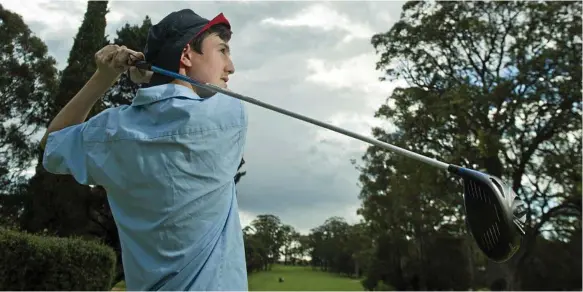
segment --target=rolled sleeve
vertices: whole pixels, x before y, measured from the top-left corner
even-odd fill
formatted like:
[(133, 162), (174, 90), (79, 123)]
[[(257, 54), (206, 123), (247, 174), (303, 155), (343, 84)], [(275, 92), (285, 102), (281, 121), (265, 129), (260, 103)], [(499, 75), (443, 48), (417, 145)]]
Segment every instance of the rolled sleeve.
[(72, 175), (78, 183), (86, 185), (96, 184), (89, 172), (87, 146), (83, 138), (83, 134), (86, 124), (80, 124), (65, 128), (61, 130), (53, 132), (49, 134), (43, 156), (43, 167), (49, 172), (55, 174)]

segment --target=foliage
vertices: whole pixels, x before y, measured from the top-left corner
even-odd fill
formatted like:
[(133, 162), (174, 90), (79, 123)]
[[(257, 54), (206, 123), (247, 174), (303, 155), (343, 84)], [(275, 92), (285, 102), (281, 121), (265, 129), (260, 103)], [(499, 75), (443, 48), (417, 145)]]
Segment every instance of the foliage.
[[(534, 240), (543, 228), (551, 229), (557, 238), (566, 238), (574, 228), (573, 219), (581, 216), (581, 2), (429, 2), (411, 1), (404, 5), (400, 20), (388, 31), (374, 35), (371, 42), (381, 57), (376, 68), (385, 71), (385, 80), (401, 79), (407, 81), (408, 87), (395, 89), (387, 104), (381, 106), (374, 116), (389, 120), (398, 130), (391, 133), (379, 128), (372, 129), (375, 138), (448, 162), (480, 170), (505, 179), (526, 203), (528, 237), (521, 253), (505, 266), (496, 266), (495, 269), (505, 269), (510, 290), (517, 283), (516, 272), (533, 248)], [(420, 261), (418, 270), (425, 267), (429, 260), (431, 241), (441, 229), (455, 239), (463, 236), (464, 218), (458, 183), (437, 170), (372, 146), (366, 152), (360, 178), (362, 185), (360, 213), (371, 227), (379, 246), (391, 246), (392, 251), (375, 259), (380, 267), (391, 268), (398, 289), (405, 289), (412, 276), (404, 272), (403, 261), (413, 258)], [(426, 278), (420, 280), (421, 289), (429, 289), (429, 281), (438, 275), (419, 270)], [(470, 279), (484, 263), (483, 259), (472, 257)], [(443, 264), (439, 272), (446, 274), (453, 272), (454, 265)], [(380, 277), (384, 270), (379, 270), (374, 278)]]
[(0, 229), (0, 290), (7, 290), (77, 291), (81, 290), (98, 291), (110, 290), (114, 274), (116, 258), (114, 252), (108, 247), (96, 242), (82, 240), (74, 238), (62, 238), (32, 235), (4, 229)]
[(525, 290), (544, 290), (548, 291), (567, 290), (580, 290), (582, 270), (581, 229), (580, 228), (572, 234), (570, 240), (566, 242), (560, 241), (552, 241), (539, 236), (535, 248), (530, 257), (525, 259), (524, 269), (519, 270), (522, 280), (522, 288)]
[(350, 225), (342, 218), (338, 217), (331, 217), (321, 225), (313, 229), (309, 236), (310, 240), (309, 244), (312, 261), (312, 265), (320, 267), (324, 271), (330, 271), (340, 273), (347, 275), (360, 275), (362, 266), (369, 260), (369, 251), (371, 247), (371, 242), (366, 231), (366, 226), (362, 224)]
[[(56, 60), (48, 54), (48, 49), (44, 42), (33, 34), (19, 15), (5, 9), (0, 4), (0, 72), (0, 128), (0, 195), (12, 195), (23, 181), (24, 172), (35, 155), (35, 135), (51, 118), (45, 110), (53, 105), (53, 95), (57, 86), (57, 79)], [(6, 204), (1, 200), (0, 207)]]
[[(124, 26), (117, 30), (117, 36), (113, 42), (115, 45), (125, 46), (129, 49), (139, 52), (142, 51), (146, 44), (149, 29), (152, 25), (150, 17), (146, 16), (141, 25), (131, 25), (127, 22)], [(121, 76), (105, 94), (103, 98), (104, 104), (108, 107), (114, 107), (122, 105), (130, 105), (135, 95), (140, 87), (140, 85), (134, 83), (130, 80), (128, 72), (124, 72)]]
[[(28, 183), (22, 217), (22, 228), (31, 232), (36, 232), (47, 229), (49, 233), (60, 236), (79, 235), (88, 235), (99, 230), (99, 226), (91, 221), (89, 203), (94, 201), (92, 187), (78, 184), (71, 175), (57, 175), (49, 173), (42, 167), (42, 150), (38, 149), (37, 153), (38, 161), (35, 174)], [(55, 106), (45, 109), (51, 120), (84, 85), (96, 70), (94, 55), (105, 43), (104, 36), (106, 23), (105, 16), (107, 12), (107, 2), (88, 2), (87, 9), (83, 21), (75, 38), (68, 60), (68, 64), (61, 74), (59, 86), (54, 97)]]
[(261, 243), (256, 248), (261, 251), (259, 255), (261, 259), (262, 267), (265, 270), (269, 269), (271, 265), (278, 261), (281, 253), (280, 249), (283, 244), (283, 239), (284, 233), (283, 233), (281, 220), (276, 216), (268, 214), (260, 215), (253, 221), (251, 223), (249, 227), (244, 230), (247, 235), (247, 238), (254, 238), (257, 243)]

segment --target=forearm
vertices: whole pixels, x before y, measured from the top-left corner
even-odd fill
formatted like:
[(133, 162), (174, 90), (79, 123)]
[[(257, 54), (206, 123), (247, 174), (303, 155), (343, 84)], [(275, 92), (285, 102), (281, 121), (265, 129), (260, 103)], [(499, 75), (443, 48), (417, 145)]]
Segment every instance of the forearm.
[(67, 127), (78, 124), (83, 123), (94, 105), (113, 84), (116, 80), (116, 76), (108, 76), (98, 71), (97, 71), (84, 86), (65, 106), (50, 123), (41, 141), (40, 145), (44, 150), (48, 136), (51, 132), (58, 131)]

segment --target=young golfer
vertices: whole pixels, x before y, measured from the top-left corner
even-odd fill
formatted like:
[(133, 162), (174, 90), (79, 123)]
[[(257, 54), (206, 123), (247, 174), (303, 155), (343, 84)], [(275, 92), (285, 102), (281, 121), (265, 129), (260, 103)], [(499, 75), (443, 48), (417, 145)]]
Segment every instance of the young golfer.
[[(95, 54), (97, 69), (92, 77), (51, 122), (41, 142), (44, 151), (43, 166), (50, 173), (71, 175), (81, 184), (103, 186), (107, 191), (109, 203), (119, 231), (127, 290), (248, 290), (242, 230), (239, 219), (234, 178), (241, 160), (246, 138), (247, 117), (243, 102), (222, 94), (209, 95), (185, 82), (138, 70), (130, 64), (140, 59), (167, 70), (179, 73), (201, 82), (227, 88), (229, 76), (235, 72), (230, 56), (231, 25), (221, 13), (210, 21), (187, 9), (171, 13), (150, 29), (144, 54), (114, 45), (108, 45)], [(108, 109), (85, 122), (90, 109), (127, 69), (135, 82), (147, 82), (137, 93), (131, 105)]]

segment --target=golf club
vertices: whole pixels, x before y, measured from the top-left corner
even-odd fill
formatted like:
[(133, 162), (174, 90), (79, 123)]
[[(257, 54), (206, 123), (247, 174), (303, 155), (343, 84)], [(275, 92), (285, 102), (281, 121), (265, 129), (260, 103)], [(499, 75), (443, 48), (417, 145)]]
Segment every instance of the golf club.
[(222, 88), (211, 84), (198, 82), (186, 76), (157, 67), (143, 61), (139, 61), (133, 65), (138, 68), (185, 81), (201, 89), (224, 94), (250, 103), (345, 135), (374, 145), (445, 170), (462, 178), (464, 191), (464, 204), (466, 215), (466, 225), (481, 251), (491, 260), (500, 263), (508, 260), (517, 252), (522, 242), (522, 238), (525, 234), (524, 223), (525, 215), (522, 209), (522, 202), (512, 189), (497, 177), (474, 170), (442, 162), (401, 148), (381, 141), (377, 140), (304, 116)]

